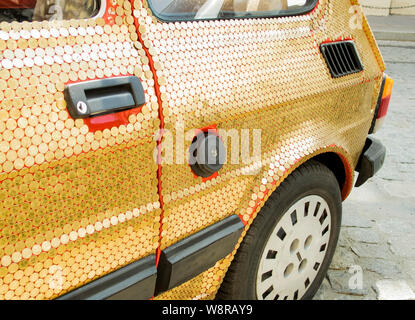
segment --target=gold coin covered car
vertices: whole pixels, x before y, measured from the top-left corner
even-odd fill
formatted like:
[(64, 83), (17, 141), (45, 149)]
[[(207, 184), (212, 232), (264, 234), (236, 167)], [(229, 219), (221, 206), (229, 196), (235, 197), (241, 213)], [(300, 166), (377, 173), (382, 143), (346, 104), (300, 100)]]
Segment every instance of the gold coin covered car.
[(358, 0), (0, 0), (0, 299), (305, 299), (313, 297), (322, 282), (335, 251), (341, 223), (342, 205), (354, 185), (361, 186), (383, 166), (386, 148), (370, 135), (379, 129), (387, 113), (393, 82), (385, 73), (384, 62)]

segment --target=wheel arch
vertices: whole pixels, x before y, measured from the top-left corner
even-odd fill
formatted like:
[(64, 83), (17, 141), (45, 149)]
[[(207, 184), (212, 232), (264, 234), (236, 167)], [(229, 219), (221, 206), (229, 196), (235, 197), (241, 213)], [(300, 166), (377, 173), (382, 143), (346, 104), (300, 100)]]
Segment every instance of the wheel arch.
[(338, 181), (342, 196), (342, 200), (345, 200), (350, 193), (352, 186), (353, 176), (353, 172), (349, 162), (344, 155), (337, 152), (330, 151), (328, 152), (320, 153), (306, 161), (313, 160), (317, 161), (322, 164), (329, 168), (333, 173)]
[[(314, 162), (314, 164), (318, 163), (324, 166), (334, 174), (341, 191), (341, 199), (343, 200), (347, 197), (351, 190), (352, 183), (354, 176), (352, 161), (352, 159), (346, 150), (340, 147), (334, 145), (330, 145), (320, 149), (316, 149), (309, 154), (296, 160), (291, 167), (286, 170), (284, 174), (274, 185), (274, 187), (267, 190), (268, 191), (262, 199), (258, 200), (257, 204), (253, 209), (253, 213), (249, 221), (245, 224), (245, 228), (230, 258), (230, 263), (234, 259), (243, 241), (259, 212), (270, 197), (288, 177), (292, 175), (307, 163)], [(228, 266), (225, 270), (222, 280), (223, 280), (228, 272)], [(331, 180), (333, 182), (330, 186), (332, 187), (336, 185), (335, 181)], [(239, 217), (243, 220), (243, 217)]]
[(311, 153), (294, 161), (292, 165), (288, 168), (282, 176), (276, 179), (271, 184), (273, 188), (266, 189), (261, 196), (255, 196), (256, 199), (250, 207), (241, 209), (240, 217), (244, 224), (249, 227), (252, 222), (261, 208), (270, 196), (286, 178), (301, 166), (311, 160), (317, 161), (327, 166), (335, 175), (340, 187), (342, 200), (344, 201), (350, 193), (354, 176), (354, 172), (352, 168), (352, 161), (350, 156), (345, 149), (336, 145), (329, 145), (327, 146), (316, 149)]

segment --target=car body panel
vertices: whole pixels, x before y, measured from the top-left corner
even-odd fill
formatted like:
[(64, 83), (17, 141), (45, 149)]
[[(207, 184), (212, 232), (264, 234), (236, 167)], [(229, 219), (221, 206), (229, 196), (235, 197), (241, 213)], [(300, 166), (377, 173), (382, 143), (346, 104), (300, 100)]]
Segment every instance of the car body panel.
[[(321, 153), (330, 152), (337, 154), (344, 164), (346, 180), (341, 194), (344, 200), (351, 190), (355, 167), (366, 140), (380, 88), (384, 68), (383, 61), (360, 7), (355, 1), (321, 1), (310, 14), (293, 17), (265, 18), (167, 23), (155, 19), (145, 0), (137, 10), (136, 18), (141, 28), (141, 37), (152, 52), (152, 58), (157, 68), (157, 77), (159, 81), (166, 134), (164, 150), (168, 152), (171, 139), (190, 131), (190, 138), (183, 144), (185, 152), (191, 145), (192, 130), (214, 126), (219, 132), (246, 129), (251, 134), (248, 159), (253, 151), (252, 141), (254, 129), (261, 129), (261, 157), (247, 162), (227, 163), (216, 176), (209, 180), (193, 177), (188, 166), (165, 160), (161, 170), (161, 192), (163, 199), (161, 250), (234, 213), (239, 214), (247, 229), (270, 194), (293, 170), (306, 161)], [(190, 281), (157, 297), (161, 299), (213, 298), (234, 256), (235, 251), (209, 270)], [(332, 78), (319, 48), (320, 44), (342, 40), (354, 42), (364, 67), (362, 72), (336, 79)], [(231, 149), (228, 145), (228, 159), (232, 158)]]
[[(0, 299), (55, 298), (156, 252), (159, 259), (161, 251), (234, 214), (239, 215), (245, 227), (233, 252), (193, 279), (160, 295), (156, 299), (205, 299), (214, 297), (237, 250), (252, 222), (270, 194), (299, 166), (315, 156), (326, 153), (336, 154), (344, 165), (346, 179), (341, 191), (344, 200), (351, 190), (354, 173), (372, 121), (385, 67), (373, 36), (356, 0), (320, 0), (313, 11), (300, 16), (167, 23), (157, 20), (145, 0), (125, 1), (107, 0), (104, 17), (82, 20), (18, 24), (1, 24), (0, 46), (5, 54), (1, 55), (0, 84), (1, 105), (0, 194), (0, 295)], [(141, 108), (98, 118), (72, 120), (67, 112), (63, 92), (66, 84), (94, 79), (130, 75), (139, 77), (145, 90), (146, 104)], [(213, 130), (226, 141), (229, 162), (214, 176), (205, 179), (195, 176), (187, 162), (187, 153), (193, 138), (202, 130)], [(363, 72), (333, 79), (319, 48), (323, 42), (354, 41), (364, 68)], [(37, 60), (40, 64), (16, 68), (22, 48), (40, 49), (44, 56), (59, 55), (62, 61)], [(75, 50), (95, 48), (98, 59), (87, 61)], [(255, 154), (258, 129), (261, 137), (260, 150)], [(81, 35), (72, 29), (83, 27), (89, 34)], [(238, 139), (236, 148), (230, 136), (235, 133)]]
[[(123, 20), (116, 12), (112, 2), (108, 1), (104, 17), (82, 20), (1, 24), (1, 101), (0, 230), (0, 299), (49, 299), (61, 295), (139, 259), (155, 253), (158, 245), (161, 210), (158, 193), (157, 164), (152, 157), (157, 144), (153, 136), (160, 126), (157, 99), (146, 53), (136, 39), (135, 27), (131, 33), (123, 11)], [(144, 106), (115, 114), (85, 119), (72, 120), (67, 110), (64, 94), (65, 85), (82, 81), (136, 75), (143, 84), (146, 102)]]

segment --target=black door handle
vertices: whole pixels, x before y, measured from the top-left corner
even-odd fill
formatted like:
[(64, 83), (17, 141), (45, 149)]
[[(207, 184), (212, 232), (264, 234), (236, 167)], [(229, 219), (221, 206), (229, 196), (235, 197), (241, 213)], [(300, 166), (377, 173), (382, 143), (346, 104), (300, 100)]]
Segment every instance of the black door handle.
[(124, 77), (110, 78), (83, 82), (79, 83), (70, 84), (65, 87), (64, 93), (68, 111), (73, 119), (79, 119), (102, 115), (121, 111), (138, 107), (145, 104), (145, 96), (143, 87), (138, 77), (134, 76), (126, 76)]

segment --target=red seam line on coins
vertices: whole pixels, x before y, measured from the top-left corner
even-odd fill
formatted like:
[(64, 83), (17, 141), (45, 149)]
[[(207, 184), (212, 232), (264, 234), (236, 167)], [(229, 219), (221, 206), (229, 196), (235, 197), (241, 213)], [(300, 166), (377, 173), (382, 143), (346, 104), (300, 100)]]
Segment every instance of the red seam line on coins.
[(149, 51), (145, 46), (140, 34), (139, 30), (139, 26), (138, 19), (134, 15), (134, 0), (130, 0), (133, 15), (134, 23), (138, 37), (138, 41), (142, 44), (143, 50), (145, 51), (146, 55), (149, 60), (149, 66), (151, 71), (153, 75), (155, 92), (158, 102), (159, 108), (158, 112), (160, 121), (160, 132), (159, 136), (157, 140), (157, 147), (158, 151), (157, 156), (158, 172), (157, 170), (158, 188), (159, 199), (161, 212), (160, 218), (159, 237), (159, 241), (158, 246), (156, 250), (156, 268), (159, 262), (161, 251), (161, 236), (163, 223), (164, 211), (164, 206), (162, 193), (161, 174), (162, 169), (161, 164), (161, 140), (163, 135), (164, 127), (164, 117), (162, 111), (162, 103), (160, 89), (158, 82), (157, 74), (154, 66), (154, 62), (151, 55)]

